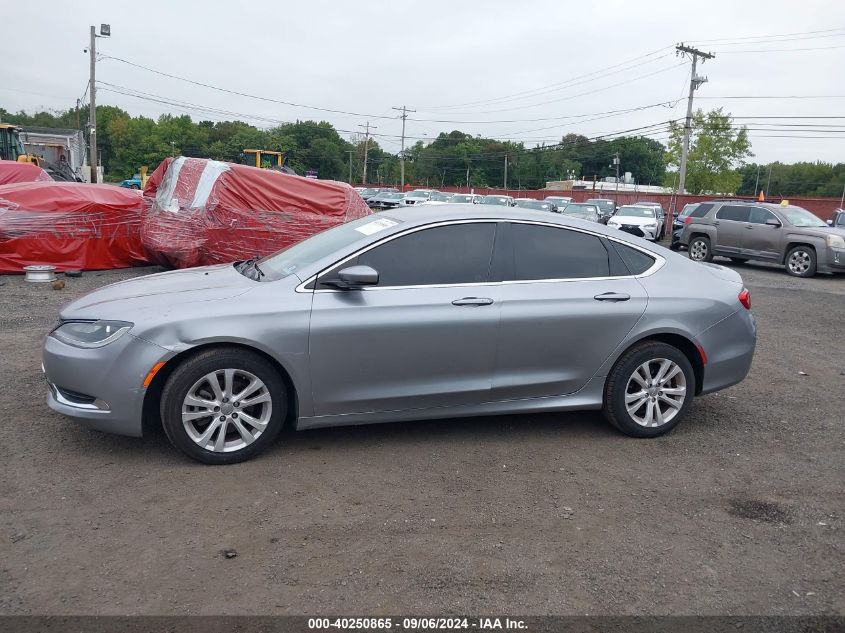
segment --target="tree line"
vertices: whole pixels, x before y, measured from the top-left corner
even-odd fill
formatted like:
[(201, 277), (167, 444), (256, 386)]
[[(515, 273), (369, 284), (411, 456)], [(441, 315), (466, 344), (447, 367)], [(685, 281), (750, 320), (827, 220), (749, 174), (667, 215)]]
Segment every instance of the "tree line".
[[(630, 172), (637, 184), (676, 186), (682, 128), (670, 123), (668, 146), (643, 135), (593, 139), (573, 133), (562, 137), (559, 144), (526, 147), (524, 143), (485, 138), (456, 130), (442, 133), (429, 141), (418, 140), (405, 151), (405, 179), (410, 185), (434, 187), (457, 186), (534, 189), (545, 188), (546, 182), (574, 177), (590, 180), (615, 176), (614, 155), (619, 155), (620, 173)], [(286, 152), (286, 164), (300, 174), (315, 170), (319, 178), (363, 182), (364, 139), (346, 139), (326, 121), (298, 121), (263, 130), (243, 121), (194, 121), (189, 115), (133, 116), (118, 107), (104, 105), (97, 108), (98, 144), (107, 181), (116, 182), (134, 175), (143, 164), (153, 170), (166, 156), (181, 155), (241, 163), (251, 160), (242, 150), (250, 148)], [(767, 185), (770, 195), (840, 196), (845, 178), (845, 164), (810, 163), (758, 165), (745, 163), (751, 152), (746, 130), (734, 125), (729, 114), (718, 110), (695, 113), (687, 174), (687, 191), (752, 195)], [(86, 128), (88, 111), (10, 112), (0, 107), (0, 120), (25, 126)], [(400, 182), (400, 157), (382, 148), (376, 138), (367, 142), (367, 183), (392, 186)]]

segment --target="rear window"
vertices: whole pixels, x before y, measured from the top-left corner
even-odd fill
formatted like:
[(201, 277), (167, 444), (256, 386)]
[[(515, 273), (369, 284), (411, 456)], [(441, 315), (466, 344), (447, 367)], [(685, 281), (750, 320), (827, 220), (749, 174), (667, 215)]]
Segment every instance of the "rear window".
[(656, 260), (652, 257), (636, 249), (614, 241), (610, 242), (620, 256), (628, 269), (632, 275), (642, 274), (652, 266)]

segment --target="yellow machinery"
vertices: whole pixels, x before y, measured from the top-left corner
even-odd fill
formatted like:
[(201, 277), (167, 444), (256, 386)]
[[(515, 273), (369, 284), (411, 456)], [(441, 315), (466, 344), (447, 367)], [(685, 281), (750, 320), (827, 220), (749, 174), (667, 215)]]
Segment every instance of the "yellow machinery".
[(247, 159), (246, 164), (261, 168), (279, 169), (283, 167), (284, 163), (285, 153), (283, 152), (271, 151), (255, 149), (244, 149), (243, 152)]
[(42, 166), (42, 160), (38, 156), (27, 154), (20, 139), (21, 128), (15, 125), (0, 123), (0, 160), (8, 160), (31, 163)]

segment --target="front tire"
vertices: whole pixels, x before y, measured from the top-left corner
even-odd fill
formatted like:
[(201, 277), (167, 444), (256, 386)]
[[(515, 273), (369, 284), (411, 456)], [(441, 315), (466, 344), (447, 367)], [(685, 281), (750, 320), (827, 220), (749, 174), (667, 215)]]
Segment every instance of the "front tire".
[(815, 251), (811, 247), (803, 246), (795, 246), (787, 253), (785, 261), (787, 273), (796, 277), (807, 278), (815, 275), (817, 266), (817, 260)]
[(695, 375), (689, 360), (679, 349), (664, 343), (653, 341), (647, 341), (632, 348), (619, 359), (607, 378), (603, 410), (606, 419), (620, 431), (632, 437), (644, 438), (660, 436), (672, 430), (685, 416), (691, 404), (695, 391)]
[(272, 443), (278, 436), (283, 426), (287, 410), (287, 395), (284, 383), (276, 368), (267, 360), (250, 351), (231, 347), (219, 347), (201, 352), (187, 359), (176, 368), (165, 383), (160, 404), (161, 418), (166, 435), (173, 445), (188, 456), (203, 463), (218, 465), (235, 463), (251, 459)]
[(713, 257), (710, 240), (705, 236), (697, 236), (690, 240), (688, 247), (688, 254), (690, 259), (701, 262), (711, 262)]

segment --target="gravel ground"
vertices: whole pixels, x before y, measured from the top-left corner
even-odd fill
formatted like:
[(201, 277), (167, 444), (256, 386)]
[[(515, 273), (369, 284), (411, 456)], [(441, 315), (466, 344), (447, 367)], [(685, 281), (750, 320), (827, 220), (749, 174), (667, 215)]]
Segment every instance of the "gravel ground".
[(569, 614), (845, 614), (843, 541), (845, 378), (842, 338), (845, 278), (792, 279), (778, 269), (749, 265), (736, 266), (751, 289), (760, 332), (757, 355), (748, 380), (730, 390), (698, 399), (684, 422), (670, 435), (654, 440), (630, 440), (611, 429), (598, 414), (544, 414), (286, 432), (273, 450), (249, 463), (217, 468), (192, 463), (171, 448), (161, 432), (139, 440), (87, 431), (47, 409), (40, 368), (40, 342), (63, 303), (90, 289), (156, 269), (86, 273), (59, 291), (15, 277), (0, 277), (0, 447), (0, 614), (431, 614), (458, 613)]

